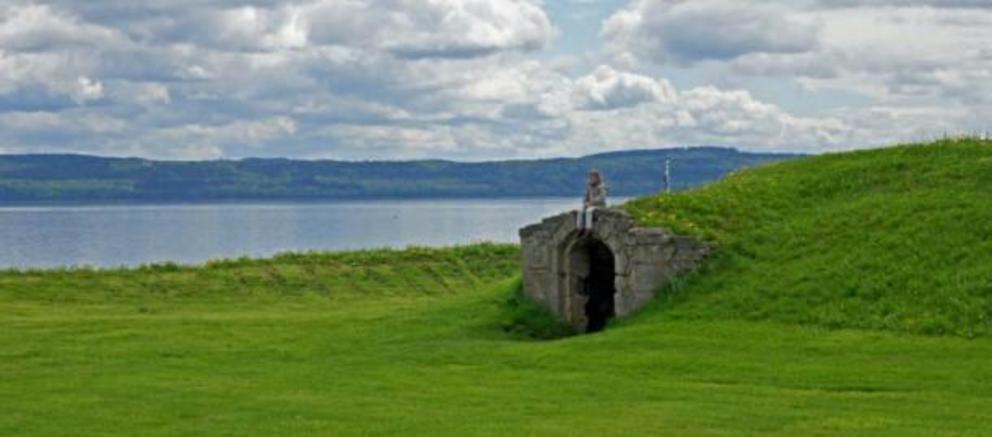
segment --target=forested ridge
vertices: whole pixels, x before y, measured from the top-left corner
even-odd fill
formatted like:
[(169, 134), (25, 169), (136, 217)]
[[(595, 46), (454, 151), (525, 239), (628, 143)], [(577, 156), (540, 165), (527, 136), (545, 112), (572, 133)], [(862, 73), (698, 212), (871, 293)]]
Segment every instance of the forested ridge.
[(156, 161), (134, 158), (109, 158), (79, 155), (0, 155), (0, 201), (161, 200), (316, 199), (467, 197), (570, 196), (582, 192), (585, 171), (596, 167), (606, 174), (613, 195), (630, 196), (654, 192), (662, 188), (664, 160), (671, 159), (674, 188), (684, 188), (717, 179), (736, 169), (753, 166), (767, 161), (791, 158), (796, 155), (744, 153), (730, 148), (700, 147), (616, 152), (573, 158), (477, 162), (473, 163), (438, 160), (356, 162), (323, 160), (257, 159), (201, 161)]

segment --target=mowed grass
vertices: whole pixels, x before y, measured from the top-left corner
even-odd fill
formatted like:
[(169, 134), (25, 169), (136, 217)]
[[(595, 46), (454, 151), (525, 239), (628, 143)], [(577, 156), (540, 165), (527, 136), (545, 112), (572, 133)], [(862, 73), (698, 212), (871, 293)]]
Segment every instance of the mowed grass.
[(567, 435), (802, 434), (981, 435), (992, 422), (992, 341), (851, 330), (829, 330), (776, 323), (676, 318), (657, 308), (615, 325), (602, 334), (536, 342), (505, 331), (514, 315), (506, 304), (518, 290), (516, 247), (483, 245), (449, 249), (289, 255), (270, 260), (216, 263), (202, 268), (155, 267), (138, 270), (5, 273), (0, 276), (0, 435)]
[(637, 199), (625, 206), (644, 224), (670, 227), (681, 233), (698, 235), (719, 243), (718, 255), (698, 274), (679, 285), (665, 306), (671, 317), (711, 320), (715, 319), (772, 320), (794, 324), (969, 337), (992, 336), (992, 141), (953, 139), (934, 143), (828, 155), (780, 163), (739, 173), (704, 188), (688, 192)]

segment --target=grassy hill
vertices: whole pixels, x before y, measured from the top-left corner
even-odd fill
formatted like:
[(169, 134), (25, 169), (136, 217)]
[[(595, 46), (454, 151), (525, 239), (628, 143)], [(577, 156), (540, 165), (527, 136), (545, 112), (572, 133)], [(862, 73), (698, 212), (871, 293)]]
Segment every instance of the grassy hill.
[(686, 318), (768, 320), (842, 328), (864, 328), (928, 334), (952, 334), (969, 337), (992, 335), (992, 141), (950, 140), (937, 143), (828, 155), (781, 163), (735, 174), (724, 180), (692, 192), (638, 199), (626, 206), (642, 223), (663, 226), (715, 240), (720, 246), (719, 256), (700, 274), (680, 286), (673, 316)]
[(701, 190), (634, 201), (628, 207), (644, 222), (669, 225), (719, 242), (719, 252), (701, 272), (669, 290), (670, 296), (600, 333), (539, 342), (525, 335), (551, 326), (519, 297), (518, 248), (500, 245), (323, 254), (286, 254), (270, 260), (221, 261), (194, 268), (163, 265), (127, 270), (8, 271), (0, 274), (0, 435), (490, 435), (661, 434), (684, 435), (982, 435), (992, 421), (992, 344), (985, 322), (992, 265), (985, 239), (992, 143), (958, 141), (818, 157), (749, 170)]

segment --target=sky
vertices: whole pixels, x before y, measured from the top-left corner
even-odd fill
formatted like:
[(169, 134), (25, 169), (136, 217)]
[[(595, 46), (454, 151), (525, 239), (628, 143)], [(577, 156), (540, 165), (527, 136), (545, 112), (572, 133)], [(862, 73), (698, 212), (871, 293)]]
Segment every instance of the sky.
[(176, 160), (258, 157), (361, 160), (441, 158), (473, 161), (583, 155), (616, 150), (707, 145), (731, 146), (750, 151), (826, 152), (924, 140), (947, 134), (981, 134), (992, 129), (992, 0), (297, 0), (154, 0), (0, 0), (0, 153), (77, 153)]

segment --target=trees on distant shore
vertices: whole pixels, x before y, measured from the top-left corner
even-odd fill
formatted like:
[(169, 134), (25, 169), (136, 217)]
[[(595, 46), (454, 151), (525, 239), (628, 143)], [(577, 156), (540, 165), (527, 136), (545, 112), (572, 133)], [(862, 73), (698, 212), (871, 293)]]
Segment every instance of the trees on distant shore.
[(255, 159), (190, 162), (154, 161), (130, 158), (108, 158), (74, 155), (0, 155), (0, 201), (170, 200), (313, 199), (464, 197), (581, 196), (585, 174), (589, 168), (599, 168), (607, 176), (613, 195), (628, 196), (654, 192), (662, 188), (665, 159), (671, 159), (674, 188), (689, 187), (717, 179), (731, 171), (768, 161), (791, 158), (795, 155), (753, 154), (726, 148), (702, 147), (618, 152), (575, 158), (467, 163), (437, 160), (381, 162), (305, 161), (282, 159)]

